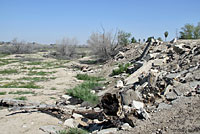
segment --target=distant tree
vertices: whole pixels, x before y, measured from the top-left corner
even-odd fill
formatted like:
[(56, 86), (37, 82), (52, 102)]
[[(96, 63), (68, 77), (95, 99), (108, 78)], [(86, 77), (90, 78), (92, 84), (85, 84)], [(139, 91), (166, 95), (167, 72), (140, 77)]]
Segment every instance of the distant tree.
[(138, 39), (138, 42), (141, 43), (141, 39)]
[(161, 37), (158, 37), (157, 40), (162, 41), (163, 41)]
[(125, 46), (129, 44), (130, 42), (129, 38), (131, 37), (131, 33), (129, 33), (121, 30), (119, 31), (118, 32), (118, 43), (123, 46)]
[(186, 24), (185, 26), (181, 28), (182, 31), (180, 33), (180, 38), (183, 39), (193, 39), (193, 35), (195, 27), (193, 26), (195, 25), (190, 24)]
[(148, 37), (146, 42), (151, 42), (152, 39), (154, 39), (153, 35), (152, 37)]
[(194, 34), (193, 32), (194, 36), (193, 34), (195, 40), (196, 39), (200, 39), (200, 21), (198, 24), (194, 29)]
[(131, 43), (136, 43), (137, 42), (135, 38), (136, 37), (132, 37), (131, 39)]
[(164, 31), (165, 40), (165, 42), (168, 36), (168, 31), (166, 31), (165, 33)]
[(145, 42), (145, 39), (143, 39), (143, 42)]

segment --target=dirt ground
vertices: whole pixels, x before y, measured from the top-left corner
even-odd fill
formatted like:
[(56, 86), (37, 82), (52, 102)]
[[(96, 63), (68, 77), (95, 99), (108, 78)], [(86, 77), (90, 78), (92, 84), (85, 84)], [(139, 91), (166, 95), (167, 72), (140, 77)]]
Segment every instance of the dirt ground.
[(133, 128), (129, 131), (121, 131), (116, 134), (199, 134), (200, 130), (200, 95), (196, 95), (198, 96), (187, 97), (183, 97), (179, 99), (173, 103), (172, 108), (164, 110), (159, 111), (151, 114), (151, 118), (152, 119), (143, 121), (139, 120), (136, 120), (136, 127)]

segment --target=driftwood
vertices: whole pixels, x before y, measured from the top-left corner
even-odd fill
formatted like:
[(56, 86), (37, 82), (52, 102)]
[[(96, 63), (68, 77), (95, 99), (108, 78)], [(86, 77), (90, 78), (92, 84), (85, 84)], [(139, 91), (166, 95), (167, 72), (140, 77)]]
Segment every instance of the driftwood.
[(85, 118), (92, 120), (97, 119), (100, 121), (107, 122), (105, 123), (110, 123), (111, 126), (114, 126), (120, 128), (123, 123), (126, 122), (133, 126), (133, 122), (129, 117), (129, 113), (125, 113), (123, 109), (121, 96), (118, 94), (113, 94), (107, 93), (102, 97), (100, 105), (101, 110), (95, 110), (95, 108), (85, 109), (87, 108), (76, 107), (72, 105), (60, 105), (58, 104), (54, 105), (40, 104), (32, 103), (24, 101), (12, 99), (0, 99), (0, 106), (8, 107), (9, 111), (10, 111), (14, 112), (8, 115), (11, 115), (20, 113), (31, 112), (40, 112), (48, 114), (64, 121), (65, 120), (73, 117), (73, 113), (76, 113), (81, 115)]

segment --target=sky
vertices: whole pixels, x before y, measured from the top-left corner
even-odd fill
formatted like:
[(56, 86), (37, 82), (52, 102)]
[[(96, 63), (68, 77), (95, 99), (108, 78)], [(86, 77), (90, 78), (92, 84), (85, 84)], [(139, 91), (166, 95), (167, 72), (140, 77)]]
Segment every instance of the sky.
[(35, 42), (49, 44), (54, 43), (58, 40), (60, 40), (65, 37), (72, 38), (76, 37), (80, 44), (85, 44), (92, 33), (102, 31), (101, 27), (103, 26), (105, 30), (114, 32), (118, 29), (131, 33), (136, 39), (145, 39), (151, 36), (164, 38), (164, 32), (169, 31), (168, 41), (176, 37), (176, 31), (180, 31), (183, 26), (188, 23), (196, 25), (200, 20), (200, 0), (0, 0), (0, 41), (10, 41), (15, 38), (29, 42)]

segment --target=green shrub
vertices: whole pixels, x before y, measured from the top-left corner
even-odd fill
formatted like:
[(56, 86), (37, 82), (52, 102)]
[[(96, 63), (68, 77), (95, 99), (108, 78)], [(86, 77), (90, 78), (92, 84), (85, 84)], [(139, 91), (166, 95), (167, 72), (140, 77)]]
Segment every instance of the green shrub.
[(80, 80), (94, 81), (104, 81), (105, 79), (101, 77), (98, 77), (90, 76), (86, 74), (78, 74), (77, 73), (76, 78)]
[(6, 69), (1, 71), (0, 70), (0, 74), (15, 74), (19, 72), (15, 69)]
[(37, 85), (36, 86), (34, 82), (27, 82), (29, 83), (19, 82), (14, 81), (12, 82), (6, 83), (2, 85), (0, 85), (1, 88), (30, 88), (37, 89), (41, 88), (41, 87)]
[(24, 96), (20, 97), (17, 97), (14, 99), (19, 100), (26, 100), (28, 99)]
[(70, 128), (67, 130), (61, 130), (56, 133), (58, 134), (87, 134), (89, 133), (85, 130), (78, 128)]
[(85, 82), (84, 82), (81, 84), (77, 86), (72, 89), (68, 89), (66, 93), (69, 95), (73, 96), (74, 97), (79, 98), (84, 101), (87, 101), (92, 104), (97, 104), (98, 102), (98, 96), (95, 94), (91, 93), (91, 89), (95, 88), (96, 87), (101, 86), (103, 85), (93, 81), (87, 81)]
[(25, 94), (34, 94), (34, 92), (30, 91), (17, 91), (15, 92), (10, 92), (7, 94), (16, 94), (20, 95)]
[(132, 64), (128, 63), (125, 63), (127, 64), (119, 64), (118, 69), (113, 70), (112, 73), (113, 77), (115, 75), (118, 75), (122, 73), (127, 71), (127, 68)]
[(0, 95), (5, 95), (7, 93), (5, 92), (0, 92)]

